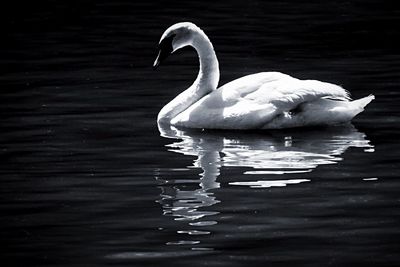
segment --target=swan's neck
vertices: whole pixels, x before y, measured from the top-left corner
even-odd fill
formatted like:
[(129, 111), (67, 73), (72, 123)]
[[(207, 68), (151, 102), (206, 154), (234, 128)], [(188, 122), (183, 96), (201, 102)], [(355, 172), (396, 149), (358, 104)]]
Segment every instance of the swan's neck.
[(220, 76), (219, 70), (219, 66), (217, 58), (212, 44), (206, 35), (201, 30), (194, 35), (192, 46), (196, 49), (199, 57), (200, 67), (199, 72), (196, 80), (193, 85), (197, 85), (197, 89), (206, 93), (208, 93), (217, 88)]
[(200, 67), (198, 75), (193, 84), (187, 89), (176, 97), (164, 107), (162, 109), (158, 115), (158, 122), (163, 123), (169, 123), (171, 119), (172, 119), (195, 103), (204, 96), (217, 89), (220, 75), (218, 61), (212, 44), (208, 38), (202, 30), (199, 29), (191, 34), (194, 34), (190, 45), (194, 47), (198, 54), (200, 63)]

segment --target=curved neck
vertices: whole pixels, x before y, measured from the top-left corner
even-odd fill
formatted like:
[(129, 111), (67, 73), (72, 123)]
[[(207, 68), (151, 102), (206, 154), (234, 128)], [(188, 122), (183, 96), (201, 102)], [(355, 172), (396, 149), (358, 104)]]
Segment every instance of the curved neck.
[(220, 75), (218, 61), (213, 47), (210, 41), (203, 31), (199, 27), (196, 31), (192, 32), (192, 40), (190, 45), (194, 47), (198, 54), (200, 63), (200, 67), (198, 75), (193, 84), (187, 89), (181, 93), (165, 106), (161, 110), (158, 115), (158, 123), (170, 123), (171, 120), (179, 114), (184, 111), (210, 92), (217, 89)]
[(210, 92), (213, 90), (217, 89), (218, 84), (220, 76), (219, 68), (219, 64), (212, 44), (208, 38), (201, 29), (193, 34), (193, 38), (192, 45), (194, 47), (198, 54), (200, 65), (199, 73), (193, 85), (199, 84), (197, 89), (203, 91), (207, 90), (206, 93)]

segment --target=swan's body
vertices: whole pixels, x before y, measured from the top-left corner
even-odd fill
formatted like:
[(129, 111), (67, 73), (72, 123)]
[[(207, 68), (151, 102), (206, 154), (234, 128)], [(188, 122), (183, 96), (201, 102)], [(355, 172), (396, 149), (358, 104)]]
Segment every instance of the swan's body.
[(217, 89), (219, 78), (219, 65), (212, 44), (202, 30), (192, 23), (185, 22), (176, 24), (167, 29), (160, 40), (160, 52), (154, 64), (156, 66), (171, 53), (184, 46), (193, 46), (199, 54), (200, 64), (199, 74), (193, 85), (176, 97), (162, 109), (158, 115), (158, 123), (191, 128), (226, 129), (275, 129), (317, 125), (329, 125), (347, 122), (359, 113), (363, 111), (365, 106), (374, 99), (373, 95), (354, 101), (350, 101), (348, 92), (340, 86), (314, 80), (300, 80), (278, 72), (264, 72), (245, 76), (228, 83)]

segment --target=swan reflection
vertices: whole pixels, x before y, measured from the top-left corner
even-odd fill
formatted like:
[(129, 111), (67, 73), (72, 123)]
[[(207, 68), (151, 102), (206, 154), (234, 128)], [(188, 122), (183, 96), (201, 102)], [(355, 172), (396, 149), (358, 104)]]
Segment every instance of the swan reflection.
[[(203, 143), (204, 147), (196, 152), (197, 159), (194, 164), (194, 166), (202, 169), (203, 171), (200, 175), (200, 179), (190, 180), (184, 180), (174, 181), (175, 186), (161, 186), (161, 190), (162, 190), (160, 203), (162, 203), (164, 215), (170, 216), (174, 216), (176, 220), (184, 220), (191, 221), (199, 219), (206, 216), (217, 214), (217, 212), (205, 211), (198, 210), (198, 208), (211, 206), (219, 202), (215, 197), (212, 192), (208, 192), (210, 189), (219, 188), (220, 184), (216, 180), (220, 173), (221, 162), (219, 152), (212, 149)], [(185, 184), (192, 183), (198, 184), (200, 188), (190, 190), (176, 186), (177, 183)], [(164, 179), (157, 175), (156, 179), (166, 184), (171, 181), (162, 180)], [(189, 232), (189, 234), (200, 234), (197, 230), (196, 232)], [(209, 222), (211, 225), (213, 222)]]
[[(161, 182), (161, 197), (159, 201), (162, 206), (165, 215), (175, 217), (175, 220), (182, 220), (189, 221), (189, 225), (193, 227), (203, 227), (218, 223), (212, 220), (205, 220), (205, 217), (217, 214), (217, 211), (204, 211), (219, 202), (214, 195), (214, 189), (221, 187), (217, 179), (224, 167), (240, 167), (241, 172), (245, 175), (259, 175), (253, 177), (264, 177), (263, 181), (236, 181), (229, 184), (253, 187), (275, 187), (292, 185), (310, 181), (309, 179), (288, 179), (293, 174), (310, 172), (318, 166), (328, 164), (334, 164), (342, 160), (341, 155), (350, 147), (363, 148), (365, 152), (373, 152), (373, 148), (365, 134), (360, 132), (352, 125), (327, 129), (298, 129), (275, 132), (226, 132), (218, 131), (182, 130), (169, 126), (159, 128), (162, 137), (173, 139), (171, 143), (167, 145), (169, 151), (189, 156), (194, 156), (194, 160), (192, 166), (179, 166), (187, 169), (196, 168), (201, 169), (200, 179), (172, 180), (164, 179), (160, 173), (156, 178)], [(187, 230), (178, 232), (192, 235), (201, 234), (209, 234), (209, 231)], [(188, 184), (195, 188), (188, 188)]]
[[(203, 178), (202, 187), (207, 183), (216, 183), (215, 177), (219, 175), (221, 167), (243, 167), (252, 169), (244, 172), (244, 174), (284, 174), (310, 172), (319, 165), (332, 164), (342, 160), (341, 155), (350, 147), (364, 148), (365, 152), (373, 152), (373, 147), (367, 139), (365, 134), (358, 131), (353, 125), (349, 124), (344, 127), (337, 127), (325, 129), (291, 130), (270, 133), (258, 132), (253, 133), (229, 132), (205, 132), (193, 130), (182, 130), (169, 126), (159, 128), (161, 136), (177, 140), (168, 145), (169, 151), (197, 157), (192, 167), (197, 167), (203, 169)], [(212, 189), (216, 186), (209, 185)]]

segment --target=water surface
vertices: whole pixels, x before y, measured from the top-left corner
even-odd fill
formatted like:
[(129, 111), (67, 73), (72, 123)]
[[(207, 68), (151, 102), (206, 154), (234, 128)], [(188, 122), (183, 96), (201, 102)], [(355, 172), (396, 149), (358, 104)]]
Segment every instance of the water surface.
[[(166, 266), (247, 266), (254, 264), (265, 266), (397, 266), (400, 234), (399, 161), (399, 104), (400, 98), (399, 10), (389, 3), (383, 4), (378, 1), (338, 1), (322, 4), (313, 1), (300, 4), (294, 1), (250, 1), (228, 4), (191, 1), (179, 6), (167, 2), (93, 1), (65, 4), (44, 1), (39, 4), (29, 4), (23, 9), (17, 4), (6, 8), (2, 17), (1, 71), (0, 192), (2, 259), (7, 266)], [(191, 83), (196, 75), (198, 64), (194, 50), (188, 49), (178, 52), (155, 72), (150, 69), (156, 53), (155, 46), (162, 32), (171, 24), (187, 20), (193, 21), (204, 29), (214, 44), (221, 66), (221, 84), (247, 74), (263, 71), (281, 71), (300, 78), (324, 80), (342, 85), (357, 98), (373, 93), (377, 98), (349, 125), (343, 127), (256, 132), (192, 131), (172, 128), (157, 128), (156, 117), (161, 107)]]

